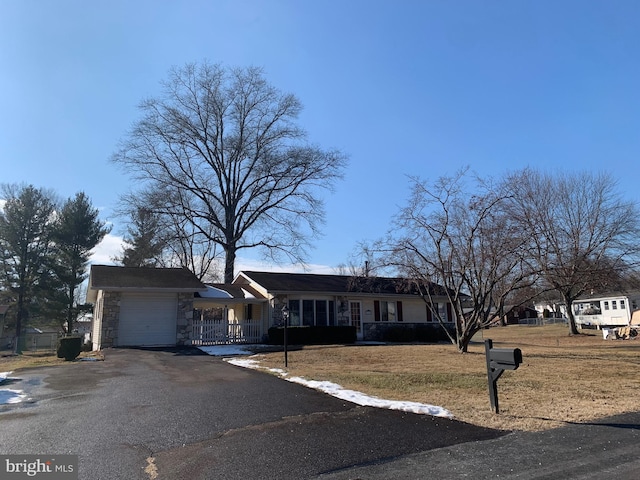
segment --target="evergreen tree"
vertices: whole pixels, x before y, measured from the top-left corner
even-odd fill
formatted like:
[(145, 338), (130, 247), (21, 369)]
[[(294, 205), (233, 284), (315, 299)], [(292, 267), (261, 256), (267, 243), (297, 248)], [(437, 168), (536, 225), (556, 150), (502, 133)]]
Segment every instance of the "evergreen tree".
[(148, 209), (141, 207), (136, 207), (130, 214), (131, 220), (124, 238), (125, 243), (129, 246), (124, 247), (122, 257), (114, 259), (124, 266), (129, 267), (154, 267), (161, 264), (160, 260), (162, 256), (164, 242), (161, 235), (161, 227), (158, 217)]
[(60, 211), (55, 223), (52, 237), (55, 247), (55, 253), (53, 271), (55, 278), (59, 281), (60, 291), (59, 303), (65, 320), (67, 333), (71, 333), (73, 329), (73, 324), (79, 313), (85, 310), (77, 301), (77, 289), (87, 277), (87, 266), (92, 250), (104, 237), (111, 230), (98, 217), (98, 210), (93, 208), (89, 199), (84, 192), (78, 192), (75, 197), (67, 200)]
[(2, 189), (5, 203), (0, 215), (0, 254), (2, 258), (2, 281), (5, 289), (11, 291), (15, 300), (16, 352), (20, 353), (22, 349), (20, 339), (23, 328), (31, 315), (36, 311), (42, 297), (43, 279), (48, 278), (47, 272), (48, 258), (51, 252), (51, 235), (56, 202), (53, 193), (31, 186), (4, 185)]

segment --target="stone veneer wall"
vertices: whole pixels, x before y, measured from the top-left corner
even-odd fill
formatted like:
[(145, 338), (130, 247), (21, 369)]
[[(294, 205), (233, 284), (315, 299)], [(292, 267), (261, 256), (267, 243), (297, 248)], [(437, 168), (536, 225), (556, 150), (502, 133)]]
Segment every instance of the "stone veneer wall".
[(177, 329), (176, 336), (176, 345), (190, 345), (191, 341), (191, 335), (193, 327), (193, 294), (189, 293), (179, 293), (178, 296)]
[(104, 292), (102, 309), (101, 330), (101, 339), (99, 348), (101, 349), (115, 346), (114, 341), (118, 335), (118, 330), (120, 310), (120, 304), (121, 296), (120, 292)]

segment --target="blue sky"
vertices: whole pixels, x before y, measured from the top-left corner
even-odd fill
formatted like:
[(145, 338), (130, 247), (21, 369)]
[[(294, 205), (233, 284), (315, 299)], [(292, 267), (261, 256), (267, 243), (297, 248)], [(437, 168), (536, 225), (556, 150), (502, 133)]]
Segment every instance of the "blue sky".
[[(628, 198), (640, 201), (636, 178), (640, 137), (640, 1), (539, 0), (506, 1), (244, 0), (106, 0), (0, 0), (0, 183), (29, 183), (54, 190), (66, 198), (83, 189), (101, 210), (103, 219), (114, 222), (113, 238), (101, 250), (103, 261), (124, 227), (112, 213), (119, 196), (133, 187), (127, 178), (109, 159), (123, 135), (139, 115), (136, 106), (144, 98), (156, 95), (170, 67), (203, 60), (233, 66), (261, 66), (272, 85), (298, 96), (305, 108), (299, 120), (312, 142), (327, 148), (339, 148), (351, 157), (345, 178), (326, 199), (326, 233), (308, 258), (312, 271), (326, 271), (347, 260), (359, 241), (378, 238), (387, 228), (390, 219), (407, 198), (408, 174), (433, 179), (467, 166), (485, 177), (524, 167), (611, 172)], [(257, 267), (249, 262), (260, 256), (244, 252), (239, 266)]]

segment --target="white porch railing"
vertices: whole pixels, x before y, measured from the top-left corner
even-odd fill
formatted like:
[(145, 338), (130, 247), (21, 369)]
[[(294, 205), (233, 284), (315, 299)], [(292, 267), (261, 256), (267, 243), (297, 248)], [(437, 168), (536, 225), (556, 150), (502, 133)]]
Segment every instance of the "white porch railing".
[(223, 319), (195, 319), (193, 323), (191, 338), (191, 344), (195, 346), (230, 344), (253, 344), (262, 342), (262, 322), (259, 320), (247, 320), (235, 322), (231, 322)]

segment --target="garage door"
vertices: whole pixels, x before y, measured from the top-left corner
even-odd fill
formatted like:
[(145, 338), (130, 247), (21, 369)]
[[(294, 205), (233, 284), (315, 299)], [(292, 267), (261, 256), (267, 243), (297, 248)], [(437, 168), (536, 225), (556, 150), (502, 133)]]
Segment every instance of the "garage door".
[(176, 345), (177, 305), (177, 295), (140, 294), (132, 295), (123, 294), (120, 305), (120, 317), (117, 346), (153, 346)]

